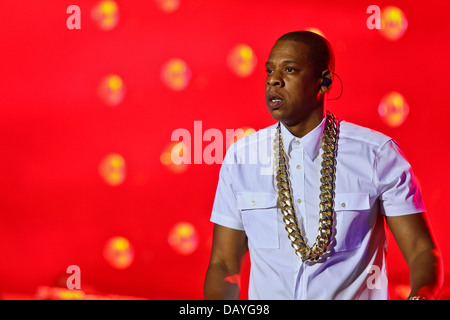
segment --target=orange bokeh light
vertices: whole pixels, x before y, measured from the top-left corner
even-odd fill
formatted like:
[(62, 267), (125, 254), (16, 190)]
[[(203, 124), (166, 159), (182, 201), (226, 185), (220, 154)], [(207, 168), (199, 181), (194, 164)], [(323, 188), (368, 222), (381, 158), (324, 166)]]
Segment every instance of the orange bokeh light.
[(119, 9), (117, 3), (114, 1), (101, 1), (94, 6), (91, 12), (91, 16), (92, 20), (96, 23), (99, 28), (106, 31), (111, 30), (115, 28), (119, 21)]
[(179, 59), (171, 59), (164, 65), (161, 71), (161, 78), (163, 82), (171, 89), (175, 91), (181, 91), (187, 87), (190, 81), (191, 77), (191, 71), (187, 64), (183, 60)]
[(178, 223), (170, 230), (168, 240), (169, 244), (173, 250), (182, 255), (188, 255), (193, 253), (197, 249), (199, 242), (198, 234), (195, 228), (191, 223), (185, 222)]
[(382, 98), (378, 108), (379, 115), (384, 122), (386, 124), (390, 127), (397, 127), (403, 124), (407, 117), (409, 113), (409, 106), (404, 97), (399, 93), (394, 91), (387, 94)]
[(124, 269), (129, 267), (132, 263), (134, 259), (135, 252), (134, 248), (127, 238), (119, 236), (117, 236), (109, 239), (104, 246), (103, 255), (106, 261), (113, 267), (117, 269)]
[(186, 152), (185, 156), (190, 159), (190, 150), (188, 150), (187, 146), (184, 142), (180, 141), (181, 142), (173, 142), (167, 145), (167, 146), (161, 154), (160, 159), (161, 163), (167, 167), (171, 171), (175, 173), (181, 173), (186, 171), (189, 165), (184, 163), (178, 163), (174, 160), (182, 157)]
[(238, 140), (244, 137), (254, 133), (256, 132), (256, 130), (250, 127), (245, 127), (245, 126), (241, 128), (243, 131), (243, 135), (238, 137)]
[(317, 28), (313, 27), (308, 28), (304, 29), (307, 31), (313, 32), (325, 38), (326, 38), (323, 32)]
[(102, 177), (106, 183), (112, 186), (116, 186), (121, 184), (124, 180), (126, 175), (126, 167), (124, 158), (120, 155), (116, 153), (111, 153), (104, 157), (101, 162), (99, 166), (99, 172)]
[(155, 0), (156, 3), (162, 11), (167, 12), (172, 12), (178, 9), (180, 5), (180, 0)]
[(231, 70), (237, 75), (241, 77), (246, 77), (252, 74), (257, 64), (257, 59), (251, 47), (245, 44), (238, 44), (231, 50), (228, 56), (228, 65)]
[(378, 31), (387, 39), (393, 41), (400, 39), (404, 35), (406, 31), (408, 26), (408, 22), (405, 15), (403, 11), (397, 7), (391, 6), (387, 6), (381, 10), (381, 29)]
[(98, 90), (98, 94), (101, 100), (106, 104), (110, 106), (117, 106), (123, 101), (126, 89), (122, 79), (119, 75), (111, 74), (104, 77), (100, 83)]

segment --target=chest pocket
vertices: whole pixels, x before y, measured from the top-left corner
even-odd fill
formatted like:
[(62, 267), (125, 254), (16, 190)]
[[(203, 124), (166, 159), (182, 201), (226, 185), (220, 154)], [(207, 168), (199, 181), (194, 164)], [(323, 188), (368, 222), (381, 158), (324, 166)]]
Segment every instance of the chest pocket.
[(336, 243), (334, 249), (336, 251), (346, 251), (356, 249), (360, 247), (364, 238), (368, 234), (370, 228), (369, 224), (370, 202), (368, 193), (341, 193), (335, 195), (335, 208), (336, 216), (335, 237)]
[(237, 204), (242, 216), (244, 228), (251, 245), (256, 248), (279, 248), (279, 244), (277, 220), (277, 196), (273, 193), (255, 193), (243, 192), (241, 193), (237, 193)]

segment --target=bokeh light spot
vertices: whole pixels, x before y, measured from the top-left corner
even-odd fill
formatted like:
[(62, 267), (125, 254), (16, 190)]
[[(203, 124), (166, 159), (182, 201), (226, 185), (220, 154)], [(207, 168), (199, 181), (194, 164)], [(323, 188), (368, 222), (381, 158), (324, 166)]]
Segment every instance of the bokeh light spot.
[(180, 0), (155, 0), (156, 3), (161, 10), (169, 13), (174, 11), (178, 9), (180, 5)]
[(190, 164), (181, 162), (182, 158), (190, 159), (191, 156), (187, 146), (184, 142), (180, 141), (181, 142), (173, 142), (167, 145), (163, 151), (160, 156), (160, 160), (162, 164), (166, 166), (169, 170), (175, 173), (181, 173), (186, 171), (189, 165)]
[(124, 180), (126, 175), (126, 167), (124, 158), (120, 154), (113, 153), (104, 157), (101, 162), (99, 166), (99, 172), (102, 177), (106, 183), (112, 186), (116, 186), (121, 184)]
[(179, 222), (170, 230), (169, 234), (168, 241), (173, 250), (182, 255), (188, 255), (193, 253), (197, 249), (199, 241), (198, 235), (196, 230), (194, 226), (187, 222)]
[(387, 6), (381, 10), (381, 29), (378, 31), (387, 39), (393, 41), (400, 39), (404, 35), (406, 31), (408, 26), (408, 22), (405, 15), (402, 10), (397, 7), (393, 6)]
[(91, 16), (92, 20), (96, 23), (99, 28), (105, 31), (111, 30), (116, 27), (119, 21), (119, 9), (117, 3), (114, 1), (99, 1), (93, 8), (91, 12)]
[(394, 91), (387, 94), (382, 98), (380, 103), (378, 107), (378, 111), (381, 118), (389, 127), (397, 127), (403, 124), (407, 117), (409, 113), (409, 106), (404, 97), (399, 93)]
[(404, 300), (408, 298), (410, 291), (411, 293), (411, 288), (409, 285), (405, 284), (398, 284), (394, 286), (394, 291), (398, 298), (399, 299)]
[(243, 137), (247, 136), (256, 132), (256, 130), (252, 128), (248, 127), (242, 127), (243, 131), (244, 129), (244, 133)]
[(126, 88), (121, 77), (115, 74), (111, 74), (104, 77), (100, 83), (98, 90), (98, 94), (101, 100), (106, 104), (113, 107), (119, 105), (123, 101), (125, 94)]
[(256, 132), (256, 130), (252, 128), (244, 126), (244, 127), (236, 129), (237, 130), (227, 129), (226, 132), (226, 150), (228, 150), (231, 145), (244, 137)]
[(319, 29), (314, 27), (312, 27), (304, 29), (307, 31), (313, 32), (325, 38), (326, 38), (323, 32)]
[(179, 59), (171, 59), (164, 65), (161, 71), (161, 78), (164, 83), (171, 89), (176, 91), (180, 91), (186, 88), (190, 82), (191, 76), (191, 71), (187, 64), (183, 60)]
[(135, 252), (134, 248), (127, 238), (119, 236), (109, 238), (104, 247), (103, 255), (106, 261), (113, 267), (117, 269), (124, 269), (129, 267), (133, 263), (134, 259)]
[(234, 73), (240, 77), (246, 77), (252, 74), (257, 64), (257, 59), (251, 47), (247, 45), (243, 44), (238, 44), (231, 50), (228, 56), (227, 62), (229, 67)]

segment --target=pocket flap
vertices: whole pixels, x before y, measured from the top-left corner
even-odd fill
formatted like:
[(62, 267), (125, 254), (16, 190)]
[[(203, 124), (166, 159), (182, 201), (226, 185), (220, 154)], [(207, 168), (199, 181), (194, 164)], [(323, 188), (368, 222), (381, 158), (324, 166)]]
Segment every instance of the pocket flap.
[(257, 193), (244, 192), (240, 193), (237, 193), (237, 205), (239, 209), (247, 210), (252, 209), (256, 209), (276, 207), (277, 199), (276, 194), (272, 193)]
[(341, 193), (335, 195), (335, 211), (344, 210), (366, 210), (370, 209), (369, 193)]

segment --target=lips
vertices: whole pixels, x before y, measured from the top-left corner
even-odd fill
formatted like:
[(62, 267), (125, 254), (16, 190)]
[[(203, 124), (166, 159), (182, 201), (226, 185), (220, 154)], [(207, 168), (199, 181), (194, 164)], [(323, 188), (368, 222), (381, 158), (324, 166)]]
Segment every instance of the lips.
[(266, 94), (266, 104), (270, 109), (275, 110), (279, 108), (283, 103), (284, 101), (283, 97), (280, 94), (273, 92)]

